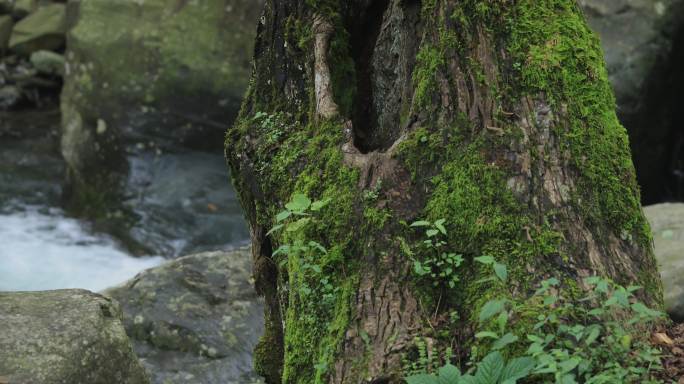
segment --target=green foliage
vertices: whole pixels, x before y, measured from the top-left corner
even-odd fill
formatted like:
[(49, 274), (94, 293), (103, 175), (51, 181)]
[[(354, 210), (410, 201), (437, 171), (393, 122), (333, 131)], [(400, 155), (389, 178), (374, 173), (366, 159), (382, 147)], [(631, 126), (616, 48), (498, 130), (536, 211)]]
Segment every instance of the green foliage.
[(422, 374), (411, 376), (406, 378), (407, 384), (514, 384), (520, 379), (527, 377), (534, 367), (534, 359), (527, 357), (522, 357), (513, 359), (507, 362), (501, 353), (496, 351), (487, 355), (477, 366), (473, 373), (462, 375), (459, 369), (451, 364), (447, 364), (440, 368), (436, 375)]
[[(481, 328), (474, 337), (483, 342), (478, 348), (484, 347), (492, 351), (481, 360), (471, 362), (470, 374), (444, 377), (441, 370), (436, 374), (418, 373), (406, 377), (407, 384), (445, 384), (476, 383), (480, 384), (513, 383), (526, 378), (559, 384), (587, 383), (594, 384), (623, 383), (657, 383), (653, 375), (660, 367), (660, 352), (654, 348), (640, 335), (664, 315), (660, 312), (649, 308), (639, 301), (634, 294), (642, 288), (637, 286), (623, 287), (608, 279), (592, 276), (582, 282), (589, 290), (589, 295), (578, 300), (573, 295), (565, 296), (560, 281), (554, 278), (543, 280), (532, 297), (524, 301), (499, 298), (487, 301), (480, 310), (478, 319)], [(493, 275), (489, 281), (506, 284), (506, 267), (489, 255), (476, 258), (479, 263), (493, 266)], [(529, 311), (531, 307), (537, 314), (536, 321), (524, 335), (509, 329), (509, 321), (521, 321), (521, 314)], [(444, 372), (454, 372), (455, 367), (448, 364), (443, 367)], [(517, 356), (505, 364), (503, 354)], [(473, 353), (470, 358), (476, 358), (477, 353)], [(520, 349), (525, 343), (528, 348)]]
[(439, 219), (434, 222), (424, 221), (416, 221), (409, 226), (413, 227), (426, 228), (425, 233), (427, 239), (422, 242), (425, 257), (421, 259), (413, 258), (413, 271), (420, 279), (429, 280), (435, 288), (444, 285), (454, 289), (459, 280), (457, 270), (464, 260), (462, 256), (452, 252), (447, 252), (443, 250), (447, 243), (442, 238), (447, 235), (447, 231), (444, 225), (445, 219)]

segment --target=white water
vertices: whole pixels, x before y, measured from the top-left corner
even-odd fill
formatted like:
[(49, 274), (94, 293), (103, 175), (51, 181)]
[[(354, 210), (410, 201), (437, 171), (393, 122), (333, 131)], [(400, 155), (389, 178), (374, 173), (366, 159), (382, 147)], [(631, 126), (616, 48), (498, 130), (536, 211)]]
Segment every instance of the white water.
[(4, 214), (0, 212), (0, 291), (42, 290), (68, 288), (82, 288), (94, 291), (98, 291), (121, 283), (143, 270), (160, 264), (164, 259), (160, 257), (134, 258), (125, 252), (109, 237), (91, 234), (81, 222), (66, 217), (57, 209), (40, 209), (33, 207), (29, 207), (17, 212)]

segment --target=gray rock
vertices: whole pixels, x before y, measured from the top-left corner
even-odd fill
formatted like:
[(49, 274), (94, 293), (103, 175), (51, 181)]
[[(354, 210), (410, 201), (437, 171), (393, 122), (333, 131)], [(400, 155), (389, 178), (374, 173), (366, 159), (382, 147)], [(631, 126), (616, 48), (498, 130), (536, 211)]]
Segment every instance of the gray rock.
[(645, 207), (644, 211), (651, 225), (654, 237), (655, 251), (663, 280), (666, 310), (674, 320), (680, 322), (684, 321), (684, 203), (669, 203)]
[(36, 0), (14, 0), (13, 8), (11, 13), (15, 20), (19, 20), (27, 16), (36, 9), (37, 5)]
[(43, 50), (38, 50), (40, 51), (33, 52), (30, 57), (30, 62), (39, 73), (49, 75), (56, 75), (63, 76), (65, 64), (64, 56), (54, 52)]
[[(237, 113), (251, 73), (250, 65), (257, 22), (263, 0), (213, 0), (191, 1), (165, 0), (77, 0), (69, 2), (67, 14), (68, 24), (65, 84), (62, 92), (63, 128), (62, 152), (68, 165), (68, 190), (73, 198), (67, 200), (69, 207), (88, 207), (81, 197), (106, 194), (86, 189), (107, 184), (108, 191), (124, 194), (111, 185), (120, 186), (127, 170), (112, 172), (112, 164), (127, 164), (122, 155), (125, 142), (143, 141), (167, 148), (174, 145), (217, 150), (221, 147), (225, 130)], [(105, 134), (97, 135), (97, 124), (101, 119), (108, 128)]]
[(118, 305), (107, 298), (82, 290), (57, 290), (59, 291), (0, 293), (0, 375), (8, 378), (10, 383), (71, 384), (103, 384), (118, 383), (141, 384), (148, 383), (149, 379), (135, 355), (121, 322), (121, 313)]
[(38, 7), (36, 11), (24, 18), (15, 25), (9, 43), (9, 48), (16, 53), (27, 56), (36, 51), (41, 50), (56, 50), (63, 46), (65, 42), (66, 22), (65, 4), (50, 4)]
[(676, 11), (681, 7), (684, 1), (680, 0), (580, 0), (589, 24), (600, 36), (611, 81), (622, 113), (634, 113), (642, 102), (642, 92), (658, 60), (669, 55), (672, 47), (671, 32), (681, 20)]
[(205, 384), (248, 383), (258, 379), (252, 371), (252, 351), (263, 331), (263, 304), (259, 301), (251, 283), (251, 258), (249, 249), (242, 249), (230, 252), (209, 252), (179, 258), (159, 267), (146, 271), (119, 287), (108, 289), (104, 293), (120, 302), (124, 313), (124, 324), (129, 335), (134, 341), (135, 350), (152, 376), (155, 383), (201, 383)]
[(11, 16), (7, 15), (2, 15), (0, 18), (0, 54), (4, 53), (7, 50), (9, 41), (11, 36), (13, 25), (14, 27), (14, 22)]
[(21, 90), (17, 87), (13, 85), (6, 85), (0, 87), (0, 110), (8, 109), (14, 106), (20, 102), (22, 98), (22, 94)]

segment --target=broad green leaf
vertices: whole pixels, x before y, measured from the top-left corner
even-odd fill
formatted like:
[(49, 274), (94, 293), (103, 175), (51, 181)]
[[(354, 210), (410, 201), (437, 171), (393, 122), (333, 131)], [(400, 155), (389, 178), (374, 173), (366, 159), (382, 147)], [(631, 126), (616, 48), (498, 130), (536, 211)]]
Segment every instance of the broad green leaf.
[(477, 379), (473, 376), (468, 374), (462, 376), (460, 382), (459, 380), (458, 384), (478, 384), (478, 383)]
[(438, 219), (440, 220), (435, 221), (434, 226), (444, 235), (448, 234), (447, 233), (446, 229), (444, 225), (444, 224), (446, 220), (444, 219)]
[(503, 264), (499, 263), (495, 263), (493, 267), (496, 275), (502, 282), (506, 282), (508, 275), (507, 271), (507, 267)]
[(311, 211), (318, 211), (320, 210), (329, 204), (332, 200), (331, 198), (326, 198), (326, 199), (313, 202), (311, 205)]
[(516, 384), (517, 380), (524, 378), (530, 375), (531, 371), (535, 366), (535, 359), (530, 357), (522, 357), (513, 359), (507, 363), (501, 376), (502, 384)]
[(499, 379), (504, 369), (504, 360), (501, 354), (497, 350), (485, 356), (478, 366), (477, 372), (475, 376), (478, 384), (498, 384)]
[(266, 234), (266, 236), (268, 236), (272, 234), (274, 232), (280, 229), (285, 225), (283, 224), (279, 224), (270, 229)]
[(586, 345), (590, 345), (597, 340), (600, 335), (601, 330), (599, 326), (594, 326), (596, 327), (593, 327), (584, 341)]
[(299, 193), (293, 195), (291, 201), (284, 206), (289, 210), (295, 212), (302, 212), (308, 209), (311, 205), (311, 200), (304, 194)]
[(429, 226), (432, 224), (428, 221), (416, 221), (411, 224), (410, 227), (422, 227)]
[(579, 358), (573, 358), (559, 362), (558, 366), (561, 370), (561, 373), (567, 373), (571, 371), (577, 367), (581, 361)]
[(490, 300), (483, 306), (480, 312), (479, 317), (479, 321), (482, 322), (502, 312), (505, 308), (505, 300)]
[(518, 339), (519, 338), (511, 333), (507, 333), (499, 339), (494, 342), (492, 346), (493, 350), (498, 350), (502, 349), (508, 345), (517, 341)]
[(438, 230), (434, 229), (430, 229), (426, 231), (426, 234), (428, 238), (436, 236), (439, 232)]
[(292, 212), (288, 210), (285, 210), (281, 212), (276, 216), (276, 222), (281, 222), (286, 219), (290, 217), (292, 214)]
[(461, 373), (458, 368), (450, 364), (446, 364), (446, 365), (440, 368), (438, 372), (439, 372), (439, 384), (458, 384), (461, 377)]
[(407, 384), (440, 384), (437, 378), (431, 375), (423, 374), (418, 374), (420, 375), (416, 375), (410, 376), (405, 378)]
[(482, 264), (489, 265), (493, 264), (495, 263), (495, 259), (491, 256), (481, 256), (479, 257), (475, 257), (474, 260)]
[(499, 337), (500, 336), (496, 333), (491, 331), (482, 331), (475, 334), (475, 338), (481, 339), (483, 338), (487, 338), (498, 339)]
[(325, 247), (324, 247), (319, 243), (314, 241), (310, 241), (308, 245), (317, 249), (323, 253), (323, 254), (327, 254), (328, 253)]
[(281, 246), (273, 252), (272, 256), (274, 257), (280, 254), (284, 254), (286, 255), (288, 254), (290, 250), (290, 246), (288, 245), (283, 245)]
[(497, 318), (497, 323), (499, 327), (499, 333), (503, 333), (508, 322), (509, 317), (507, 311), (502, 311)]
[(307, 217), (298, 220), (287, 225), (286, 230), (288, 232), (293, 232), (297, 231), (301, 229), (309, 223), (311, 219)]

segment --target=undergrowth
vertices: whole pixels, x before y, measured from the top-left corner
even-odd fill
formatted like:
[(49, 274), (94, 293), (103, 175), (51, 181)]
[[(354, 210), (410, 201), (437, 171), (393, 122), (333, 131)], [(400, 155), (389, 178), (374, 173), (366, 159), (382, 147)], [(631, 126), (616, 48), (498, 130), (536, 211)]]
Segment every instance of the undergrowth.
[[(406, 363), (407, 384), (514, 384), (519, 381), (562, 384), (659, 383), (653, 375), (661, 368), (660, 351), (650, 345), (644, 335), (650, 335), (649, 329), (664, 315), (660, 312), (649, 308), (634, 296), (643, 287), (635, 286), (623, 287), (609, 279), (598, 276), (591, 276), (581, 280), (588, 293), (577, 301), (575, 292), (566, 292), (558, 279), (553, 277), (540, 282), (538, 288), (530, 298), (522, 299), (511, 292), (487, 301), (481, 308), (477, 320), (477, 332), (474, 337), (480, 341), (472, 347), (471, 358), (463, 371), (452, 363), (452, 354), (449, 349), (443, 356), (444, 365), (436, 369), (439, 353), (428, 353), (426, 343), (416, 341), (419, 351), (417, 361)], [(442, 250), (430, 261), (414, 261), (414, 272), (419, 280), (429, 276), (450, 286), (458, 274), (454, 269), (461, 263), (451, 264), (446, 262), (452, 254)], [(507, 267), (490, 256), (474, 257), (475, 262), (491, 268), (491, 276), (475, 283), (492, 282), (502, 286), (504, 293), (509, 287)], [(444, 219), (435, 222), (421, 221), (413, 223), (412, 227), (427, 227), (425, 245), (443, 247), (432, 239), (444, 230)], [(520, 329), (516, 323), (531, 315), (534, 320), (531, 329)], [(483, 355), (479, 349), (489, 353), (479, 359)]]

